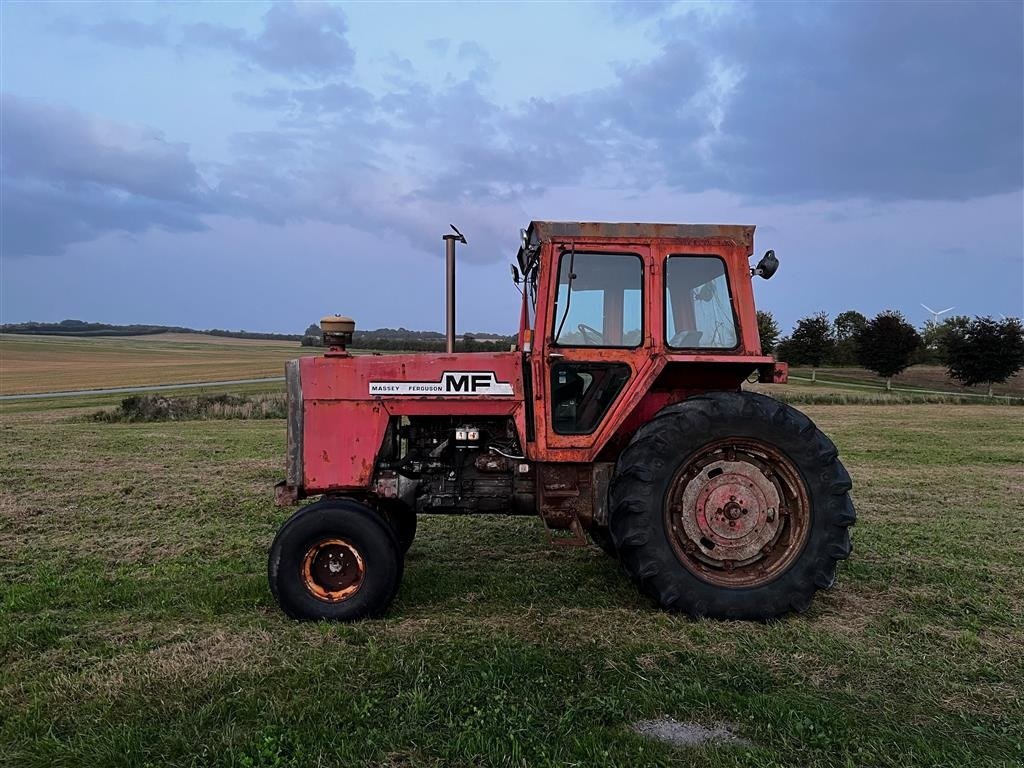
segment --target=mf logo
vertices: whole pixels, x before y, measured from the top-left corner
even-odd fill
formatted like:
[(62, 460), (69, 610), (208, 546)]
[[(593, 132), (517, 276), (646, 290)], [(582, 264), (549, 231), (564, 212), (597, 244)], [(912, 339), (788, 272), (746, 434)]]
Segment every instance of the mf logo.
[(514, 394), (511, 384), (507, 382), (499, 382), (494, 372), (488, 371), (449, 372), (445, 370), (438, 381), (431, 382), (417, 381), (369, 382), (369, 394), (384, 396), (413, 396), (417, 395), (440, 396), (509, 396)]
[(469, 393), (475, 393), (480, 390), (491, 390), (495, 382), (495, 377), (493, 373), (445, 373), (444, 377), (445, 391), (452, 393), (464, 392)]

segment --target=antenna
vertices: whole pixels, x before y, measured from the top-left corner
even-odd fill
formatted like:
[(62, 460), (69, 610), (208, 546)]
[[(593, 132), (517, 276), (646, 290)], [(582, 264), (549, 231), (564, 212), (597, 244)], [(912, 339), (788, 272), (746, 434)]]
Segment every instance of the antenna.
[(920, 305), (929, 312), (932, 316), (933, 322), (938, 323), (940, 316), (951, 311), (956, 307), (952, 306), (948, 307), (948, 308), (936, 311), (923, 303)]

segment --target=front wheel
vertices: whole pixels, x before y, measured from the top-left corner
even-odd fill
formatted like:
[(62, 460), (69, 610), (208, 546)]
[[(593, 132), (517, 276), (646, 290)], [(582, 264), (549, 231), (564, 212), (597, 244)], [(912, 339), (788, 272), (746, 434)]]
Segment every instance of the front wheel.
[(284, 612), (294, 619), (351, 621), (383, 615), (398, 591), (403, 569), (402, 553), (393, 532), (377, 512), (351, 499), (325, 499), (300, 509), (284, 523), (275, 538), (269, 554), (268, 574), (271, 591)]
[(806, 416), (777, 400), (753, 393), (720, 392), (703, 395), (662, 410), (636, 434), (619, 459), (611, 488), (611, 533), (624, 566), (644, 592), (666, 609), (696, 616), (761, 620), (807, 609), (816, 590), (833, 584), (838, 561), (849, 556), (852, 547), (848, 530), (856, 518), (849, 494), (851, 479), (837, 458), (835, 446)]

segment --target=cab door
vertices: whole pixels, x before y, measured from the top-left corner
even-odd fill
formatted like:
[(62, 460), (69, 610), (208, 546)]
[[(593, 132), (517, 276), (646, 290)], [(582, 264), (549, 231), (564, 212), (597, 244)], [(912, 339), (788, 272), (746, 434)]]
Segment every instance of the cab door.
[(545, 312), (548, 326), (544, 332), (536, 382), (545, 392), (539, 409), (548, 461), (588, 461), (621, 422), (621, 404), (650, 361), (651, 336), (646, 297), (653, 267), (648, 244), (591, 246), (575, 244), (558, 247), (548, 287), (549, 311)]

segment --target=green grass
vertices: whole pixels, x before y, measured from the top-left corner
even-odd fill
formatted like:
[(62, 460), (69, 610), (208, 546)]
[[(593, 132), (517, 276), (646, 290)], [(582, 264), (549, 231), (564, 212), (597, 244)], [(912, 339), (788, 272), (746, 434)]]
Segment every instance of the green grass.
[[(1024, 761), (1024, 521), (1021, 420), (1016, 409), (987, 406), (825, 406), (806, 409), (836, 441), (855, 480), (855, 552), (832, 591), (821, 594), (808, 614), (768, 625), (685, 620), (650, 608), (610, 559), (594, 549), (567, 549), (551, 544), (538, 520), (509, 518), (427, 518), (409, 555), (402, 590), (387, 619), (347, 626), (296, 624), (278, 613), (265, 583), (265, 556), (275, 530), (288, 512), (272, 506), (272, 483), (282, 475), (284, 427), (280, 420), (102, 424), (67, 418), (84, 406), (46, 412), (35, 402), (0, 409), (0, 765), (277, 766), (337, 765), (1012, 766)], [(755, 747), (674, 749), (630, 733), (629, 722), (663, 715), (708, 724), (728, 722)]]

